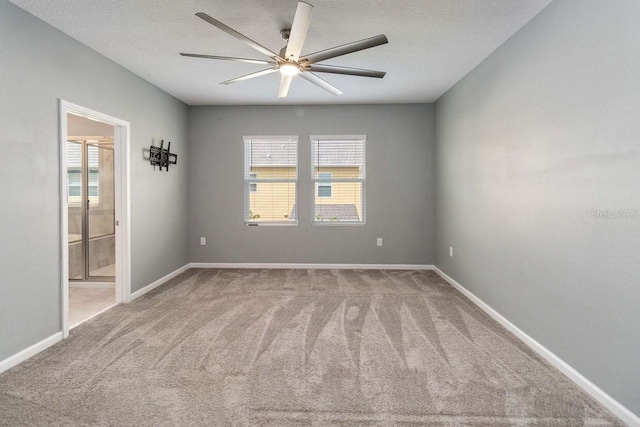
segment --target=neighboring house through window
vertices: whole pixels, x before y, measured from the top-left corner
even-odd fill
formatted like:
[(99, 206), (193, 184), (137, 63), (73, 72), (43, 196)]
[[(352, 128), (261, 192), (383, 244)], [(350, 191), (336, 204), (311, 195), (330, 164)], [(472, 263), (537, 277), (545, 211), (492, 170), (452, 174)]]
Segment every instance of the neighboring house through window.
[(331, 181), (332, 177), (332, 172), (320, 172), (317, 174), (318, 180), (317, 191), (317, 195), (319, 198), (326, 197), (332, 197), (332, 185)]
[(364, 224), (365, 220), (365, 148), (366, 136), (312, 136), (312, 179), (314, 190), (313, 224)]
[(253, 225), (262, 224), (296, 224), (297, 183), (298, 179), (298, 136), (244, 136), (244, 175), (245, 187), (244, 194), (245, 198), (244, 217), (245, 223)]

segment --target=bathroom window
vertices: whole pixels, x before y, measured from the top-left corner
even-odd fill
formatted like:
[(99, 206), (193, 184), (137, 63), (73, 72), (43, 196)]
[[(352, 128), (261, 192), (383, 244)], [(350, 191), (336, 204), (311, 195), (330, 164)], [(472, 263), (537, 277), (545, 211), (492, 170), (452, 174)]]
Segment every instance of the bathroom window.
[[(68, 142), (67, 194), (69, 204), (78, 204), (82, 203), (82, 184), (83, 180), (82, 173), (82, 152), (83, 148), (82, 143)], [(98, 203), (100, 194), (99, 169), (99, 149), (92, 146), (87, 146), (88, 180), (88, 188), (87, 190), (88, 200), (93, 203)]]

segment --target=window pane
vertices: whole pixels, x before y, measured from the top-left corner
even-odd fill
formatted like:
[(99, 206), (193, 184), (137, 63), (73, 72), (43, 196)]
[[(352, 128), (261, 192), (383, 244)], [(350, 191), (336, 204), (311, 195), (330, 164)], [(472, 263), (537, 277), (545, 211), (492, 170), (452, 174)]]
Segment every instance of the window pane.
[(315, 199), (314, 221), (344, 222), (342, 221), (357, 222), (362, 221), (363, 217), (362, 195), (363, 183), (359, 182), (334, 182), (330, 188), (332, 194), (328, 197), (322, 197), (322, 186), (316, 183), (316, 194), (319, 194)]
[(312, 137), (312, 158), (314, 189), (314, 222), (330, 223), (349, 222), (353, 223), (364, 222), (364, 196), (365, 166), (364, 137), (339, 137), (335, 138), (327, 137)]
[(293, 179), (297, 178), (297, 141), (286, 139), (281, 140), (270, 138), (268, 139), (253, 139), (245, 140), (245, 178), (250, 178), (251, 174), (258, 173), (261, 179), (267, 178), (276, 179)]
[(100, 176), (99, 169), (95, 168), (89, 168), (88, 179), (88, 192), (89, 200), (94, 203), (100, 201), (98, 200), (99, 194), (99, 178)]
[(99, 190), (100, 170), (99, 159), (100, 155), (99, 150), (96, 146), (89, 145), (87, 146), (88, 166), (88, 199), (93, 203), (99, 203)]
[(82, 144), (71, 142), (67, 142), (67, 164), (68, 194), (67, 203), (80, 203), (82, 196), (82, 177), (81, 173), (82, 161)]
[(245, 215), (245, 222), (280, 223), (296, 222), (295, 215), (297, 179), (297, 137), (245, 137)]
[(67, 176), (68, 182), (68, 202), (70, 203), (79, 201), (82, 194), (82, 177), (79, 169), (75, 168), (68, 168), (68, 172)]
[(317, 193), (318, 197), (332, 197), (332, 189), (331, 185), (332, 173), (321, 172), (317, 173), (318, 183), (318, 189)]
[(73, 142), (67, 142), (67, 165), (69, 169), (77, 169), (79, 173), (79, 171), (82, 166), (82, 144)]
[[(69, 199), (68, 202), (77, 202), (82, 195), (81, 192), (81, 186), (79, 185), (69, 185), (68, 188), (68, 195)], [(70, 199), (73, 198), (73, 200)]]
[(332, 195), (332, 189), (330, 184), (326, 185), (328, 184), (319, 183), (318, 186), (318, 197), (331, 197)]
[(245, 220), (253, 222), (284, 222), (295, 221), (295, 215), (294, 213), (296, 197), (296, 183), (264, 182), (258, 186), (258, 191), (250, 192), (249, 200), (249, 204)]
[(364, 141), (360, 139), (327, 139), (323, 140), (314, 140), (312, 145), (313, 163), (314, 173), (317, 178), (321, 179), (318, 174), (324, 172), (331, 172), (334, 178), (364, 178)]

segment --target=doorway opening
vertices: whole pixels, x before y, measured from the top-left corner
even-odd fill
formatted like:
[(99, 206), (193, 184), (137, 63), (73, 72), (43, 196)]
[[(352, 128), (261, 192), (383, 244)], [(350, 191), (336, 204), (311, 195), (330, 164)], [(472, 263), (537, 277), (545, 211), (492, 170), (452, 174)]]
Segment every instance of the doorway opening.
[(67, 186), (69, 254), (69, 320), (70, 328), (114, 305), (115, 301), (115, 245), (116, 241), (115, 226), (114, 141), (113, 143), (114, 125), (97, 121), (67, 112)]
[(130, 298), (129, 237), (128, 169), (129, 123), (61, 100), (61, 144), (62, 254), (62, 315), (63, 335), (67, 337), (70, 329), (121, 302), (127, 302)]

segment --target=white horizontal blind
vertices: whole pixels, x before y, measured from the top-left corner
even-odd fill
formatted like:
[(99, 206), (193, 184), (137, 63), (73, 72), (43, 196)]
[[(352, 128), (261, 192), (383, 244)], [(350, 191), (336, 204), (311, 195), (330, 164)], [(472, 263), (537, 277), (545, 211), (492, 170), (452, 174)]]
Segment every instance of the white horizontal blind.
[(244, 196), (245, 200), (244, 221), (248, 224), (296, 224), (298, 167), (297, 136), (244, 136)]
[(363, 224), (365, 220), (365, 136), (312, 136), (312, 179), (314, 191), (313, 224)]
[[(83, 191), (82, 185), (83, 179), (82, 175), (83, 171), (83, 144), (78, 142), (67, 141), (67, 154), (68, 158), (67, 167), (67, 200), (69, 204), (76, 205), (82, 203)], [(88, 197), (91, 203), (99, 203), (99, 198), (100, 187), (99, 176), (100, 152), (96, 146), (87, 145), (88, 187)]]

